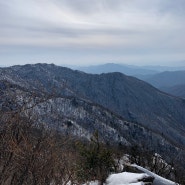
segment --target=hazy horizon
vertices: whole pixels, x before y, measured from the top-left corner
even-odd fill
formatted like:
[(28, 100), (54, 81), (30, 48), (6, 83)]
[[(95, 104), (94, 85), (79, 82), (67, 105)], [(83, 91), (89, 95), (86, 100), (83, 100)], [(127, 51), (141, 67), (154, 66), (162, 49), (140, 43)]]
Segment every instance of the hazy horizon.
[(76, 65), (85, 66), (109, 63), (115, 63), (142, 66), (152, 65), (169, 66), (185, 66), (185, 27), (184, 22), (185, 14), (184, 10), (185, 6), (185, 1), (181, 0), (177, 2), (173, 0), (164, 1), (158, 0), (115, 0), (92, 0), (91, 2), (83, 0), (29, 0), (25, 1), (21, 0), (12, 0), (6, 1), (0, 0), (0, 14), (2, 18), (0, 21), (0, 66), (6, 66), (39, 63), (53, 63), (57, 65)]
[(121, 65), (127, 67), (135, 68), (152, 69), (158, 71), (172, 70), (173, 71), (184, 71), (185, 69), (185, 65), (154, 65), (156, 64), (146, 65), (129, 64), (123, 63), (111, 63), (113, 62), (107, 63), (91, 64), (85, 64), (77, 65), (79, 64), (74, 65), (68, 64), (58, 64), (47, 62), (49, 63), (44, 62), (40, 62), (36, 63), (32, 62), (34, 63), (27, 63), (19, 64), (19, 63), (11, 65), (11, 64), (0, 65), (1, 68), (14, 66), (19, 65), (25, 65), (29, 64), (31, 65), (43, 63), (44, 64), (53, 64), (57, 66), (65, 67), (70, 68), (76, 70), (86, 68), (96, 67), (103, 66), (109, 65), (109, 64), (117, 66)]

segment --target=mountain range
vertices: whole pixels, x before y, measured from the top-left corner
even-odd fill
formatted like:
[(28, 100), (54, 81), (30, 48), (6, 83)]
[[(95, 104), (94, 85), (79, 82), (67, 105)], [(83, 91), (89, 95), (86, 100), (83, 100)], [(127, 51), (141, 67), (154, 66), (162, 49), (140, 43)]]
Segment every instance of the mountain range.
[(185, 66), (176, 67), (162, 66), (155, 66), (157, 65), (149, 66), (140, 66), (124, 64), (110, 63), (105, 63), (105, 64), (86, 66), (69, 66), (70, 68), (86, 72), (86, 73), (95, 74), (107, 73), (114, 72), (120, 72), (127, 75), (134, 76), (136, 77), (142, 75), (140, 76), (147, 75), (151, 75), (159, 73), (166, 71), (176, 71), (185, 70)]
[(124, 74), (133, 76), (142, 74), (143, 75), (154, 74), (158, 72), (158, 70), (156, 69), (149, 68), (145, 67), (141, 67), (137, 66), (127, 65), (111, 63), (107, 63), (105, 64), (99, 65), (95, 65), (83, 67), (72, 67), (75, 69), (86, 72), (86, 73), (95, 74), (108, 73), (113, 72), (117, 72), (124, 73)]
[(149, 83), (160, 90), (170, 94), (178, 97), (185, 98), (185, 68), (184, 66), (178, 67), (158, 66), (139, 66), (127, 65), (112, 63), (106, 63), (106, 64), (90, 66), (82, 67), (76, 67), (74, 66), (71, 68), (76, 69), (86, 72), (86, 73), (97, 74), (107, 73), (114, 72), (118, 72), (131, 76), (133, 76)]
[(164, 71), (166, 72), (156, 73), (158, 74), (148, 75), (140, 76), (139, 78), (151, 84), (161, 90), (170, 94), (180, 97), (185, 98), (185, 71)]
[(180, 150), (185, 151), (185, 100), (170, 95), (162, 92), (145, 82), (134, 77), (127, 76), (121, 73), (95, 74), (89, 74), (79, 71), (53, 65), (54, 64), (37, 64), (33, 65), (15, 66), (0, 69), (0, 84), (1, 100), (0, 104), (3, 111), (14, 110), (24, 106), (24, 114), (28, 115), (32, 118), (37, 118), (35, 121), (39, 123), (45, 123), (65, 133), (69, 133), (89, 139), (95, 130), (99, 131), (103, 141), (108, 142), (126, 145), (130, 145), (137, 144), (141, 145), (144, 143), (149, 147), (154, 148), (163, 154), (167, 152), (171, 155), (177, 155)]
[(172, 86), (168, 87), (161, 87), (161, 90), (170, 94), (174, 95), (178, 97), (184, 98), (185, 100), (185, 84), (180, 84), (182, 85), (175, 85), (171, 87)]

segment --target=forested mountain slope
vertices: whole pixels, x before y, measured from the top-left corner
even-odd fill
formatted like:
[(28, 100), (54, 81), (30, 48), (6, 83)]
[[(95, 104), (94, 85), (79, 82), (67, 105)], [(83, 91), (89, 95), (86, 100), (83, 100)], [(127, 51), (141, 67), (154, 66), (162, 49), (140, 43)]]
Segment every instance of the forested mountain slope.
[(112, 73), (97, 75), (92, 75), (53, 65), (43, 64), (37, 64), (35, 65), (15, 66), (8, 68), (4, 68), (0, 70), (1, 75), (1, 79), (5, 79), (13, 83), (33, 91), (43, 92), (51, 94), (67, 96), (76, 96), (93, 102), (101, 105), (107, 108), (123, 117), (127, 120), (137, 122), (154, 131), (164, 136), (173, 142), (184, 147), (185, 145), (185, 100), (171, 96), (160, 91), (148, 84), (135, 78), (124, 75), (120, 73)]

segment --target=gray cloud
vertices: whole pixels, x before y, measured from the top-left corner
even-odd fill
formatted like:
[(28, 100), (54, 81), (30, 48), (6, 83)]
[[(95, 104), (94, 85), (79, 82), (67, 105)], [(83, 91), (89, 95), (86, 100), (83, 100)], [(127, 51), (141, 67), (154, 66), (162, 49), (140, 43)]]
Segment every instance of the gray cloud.
[(22, 0), (12, 0), (6, 1), (0, 0), (0, 66), (4, 62), (12, 64), (19, 62), (21, 63), (38, 61), (47, 60), (58, 64), (67, 63), (75, 64), (75, 62), (82, 64), (92, 63), (93, 62), (100, 63), (108, 61), (114, 61), (130, 63), (141, 63), (145, 64), (151, 62), (155, 62), (162, 65), (164, 61), (175, 61), (184, 60), (185, 56), (185, 40), (184, 36), (185, 28), (184, 22), (185, 14), (184, 10), (185, 6), (185, 0), (180, 0), (176, 1), (172, 0), (165, 1), (157, 0), (94, 0), (90, 1), (84, 0), (30, 0), (26, 1)]

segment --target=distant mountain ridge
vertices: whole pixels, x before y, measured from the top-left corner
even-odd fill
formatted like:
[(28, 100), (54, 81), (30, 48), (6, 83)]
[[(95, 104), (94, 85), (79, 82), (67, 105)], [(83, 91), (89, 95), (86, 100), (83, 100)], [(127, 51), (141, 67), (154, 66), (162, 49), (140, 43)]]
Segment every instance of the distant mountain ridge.
[(82, 67), (74, 66), (70, 67), (70, 68), (82, 71), (87, 73), (96, 74), (107, 73), (116, 72), (120, 72), (124, 74), (137, 77), (138, 76), (147, 75), (151, 75), (159, 73), (166, 71), (174, 71), (185, 70), (185, 66), (176, 67), (160, 66), (139, 66), (123, 64), (111, 63), (105, 63), (105, 64), (86, 66), (80, 66)]
[(160, 73), (159, 73), (152, 75), (140, 76), (140, 80), (141, 79), (149, 83), (163, 91), (173, 95), (176, 96), (180, 97), (185, 98), (185, 70), (183, 71), (167, 71)]
[(149, 83), (156, 87), (160, 88), (163, 87), (173, 87), (173, 86), (185, 84), (185, 70), (183, 71), (167, 71), (160, 73), (155, 74), (147, 77), (147, 76), (144, 78), (142, 79)]
[(143, 67), (134, 66), (128, 65), (118, 64), (112, 63), (108, 63), (106, 64), (98, 65), (83, 67), (77, 67), (75, 68), (79, 70), (87, 73), (96, 74), (106, 73), (117, 72), (125, 73), (123, 74), (134, 76), (140, 74), (146, 75), (147, 74), (154, 74), (158, 72), (155, 70), (150, 69), (146, 69)]
[(185, 87), (184, 89), (185, 81), (185, 67), (183, 66), (178, 67), (158, 66), (139, 66), (127, 65), (112, 63), (106, 63), (106, 64), (90, 66), (82, 67), (73, 67), (73, 69), (77, 69), (83, 71), (87, 73), (96, 74), (108, 73), (115, 72), (119, 72), (127, 75), (136, 77), (147, 82), (151, 84), (155, 87), (165, 92), (178, 97), (185, 98)]
[(178, 97), (184, 98), (185, 100), (185, 84), (181, 84), (183, 85), (175, 85), (171, 87), (161, 87), (161, 90), (170, 94), (174, 95)]
[(75, 71), (70, 69), (53, 65), (43, 64), (36, 64), (34, 65), (16, 66), (0, 69), (0, 79), (5, 80), (31, 90), (31, 91), (42, 92), (59, 96), (83, 98), (84, 99), (101, 105), (120, 115), (130, 122), (135, 122), (154, 132), (158, 133), (177, 146), (184, 148), (185, 146), (185, 100), (171, 96), (164, 93), (144, 82), (135, 78), (124, 75), (120, 73), (112, 73), (96, 75), (87, 74), (79, 71)]

